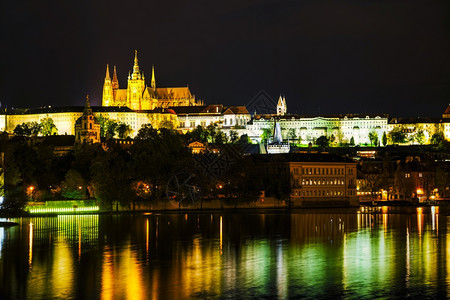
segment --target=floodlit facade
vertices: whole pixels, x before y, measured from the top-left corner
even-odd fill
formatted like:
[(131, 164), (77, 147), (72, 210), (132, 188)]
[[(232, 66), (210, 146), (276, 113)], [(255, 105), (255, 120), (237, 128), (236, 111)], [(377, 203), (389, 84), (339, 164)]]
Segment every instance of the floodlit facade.
[(356, 115), (322, 116), (312, 117), (296, 115), (286, 115), (282, 116), (272, 115), (255, 115), (253, 119), (247, 126), (248, 135), (254, 141), (260, 142), (264, 129), (269, 129), (273, 128), (275, 122), (280, 124), (282, 131), (283, 140), (294, 140), (298, 141), (302, 144), (312, 143), (321, 136), (329, 137), (334, 136), (334, 142), (339, 143), (349, 143), (353, 139), (355, 144), (370, 143), (369, 132), (376, 132), (380, 141), (384, 132), (388, 133), (388, 115)]
[(255, 164), (255, 172), (264, 176), (277, 178), (284, 175), (289, 176), (290, 182), (290, 200), (293, 206), (305, 206), (338, 205), (358, 205), (356, 185), (357, 172), (356, 163), (352, 160), (335, 155), (323, 154), (292, 153), (290, 154), (256, 155), (251, 156)]
[[(0, 115), (0, 120), (4, 119), (2, 124), (4, 131), (12, 133), (17, 125), (29, 122), (35, 122), (39, 123), (43, 118), (52, 118), (56, 127), (58, 135), (75, 135), (75, 123), (83, 114), (84, 106), (73, 106), (71, 107), (47, 107), (31, 109), (18, 109), (12, 110)], [(130, 137), (134, 137), (142, 126), (142, 125), (151, 123), (153, 127), (158, 128), (165, 121), (171, 122), (175, 129), (178, 125), (178, 120), (176, 115), (172, 110), (159, 108), (154, 110), (146, 111), (134, 111), (126, 107), (91, 107), (95, 118), (101, 117), (121, 123), (129, 125), (132, 130)]]
[(246, 106), (234, 106), (226, 107), (220, 104), (218, 105), (211, 105), (190, 107), (185, 106), (179, 107), (171, 107), (178, 117), (179, 125), (178, 129), (184, 132), (192, 130), (199, 126), (206, 127), (212, 124), (216, 124), (226, 132), (228, 130), (236, 130), (245, 131), (246, 125), (251, 120), (251, 116), (245, 107)]
[[(436, 133), (442, 132), (446, 140), (450, 141), (450, 104), (441, 118), (391, 118), (385, 114), (357, 114), (335, 115), (309, 116), (287, 114), (286, 107), (286, 99), (281, 97), (278, 102), (276, 114), (264, 115), (259, 115), (255, 114), (250, 122), (246, 125), (246, 132), (253, 142), (261, 142), (262, 137), (264, 130), (269, 130), (273, 129), (275, 123), (280, 124), (283, 139), (306, 145), (310, 143), (314, 144), (319, 137), (324, 136), (330, 139), (332, 143), (339, 144), (349, 144), (360, 145), (365, 144), (369, 145), (373, 144), (369, 137), (369, 133), (377, 138), (377, 145), (382, 145), (382, 139), (384, 134), (388, 135), (393, 129), (398, 128), (406, 134), (406, 139), (405, 144), (429, 144), (432, 136)], [(423, 137), (417, 138), (419, 132), (421, 137), (423, 133)]]
[(172, 106), (192, 106), (201, 105), (202, 101), (197, 101), (188, 86), (184, 87), (170, 87), (166, 88), (156, 87), (156, 80), (154, 67), (152, 67), (152, 76), (150, 86), (146, 86), (144, 74), (140, 70), (138, 62), (137, 51), (135, 51), (134, 63), (132, 72), (128, 74), (127, 89), (120, 89), (115, 65), (114, 67), (112, 80), (110, 76), (109, 65), (107, 65), (105, 78), (103, 87), (102, 106), (124, 106), (134, 110), (152, 110), (159, 107), (166, 108)]

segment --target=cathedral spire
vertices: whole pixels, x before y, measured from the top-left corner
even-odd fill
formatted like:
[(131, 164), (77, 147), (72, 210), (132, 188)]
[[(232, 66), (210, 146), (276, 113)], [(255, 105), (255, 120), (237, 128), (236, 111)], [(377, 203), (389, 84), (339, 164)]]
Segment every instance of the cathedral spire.
[(114, 65), (113, 75), (112, 84), (112, 88), (114, 89), (118, 89), (119, 87), (119, 85), (116, 72), (116, 66)]
[(151, 87), (154, 91), (156, 88), (156, 81), (155, 76), (154, 65), (152, 65), (152, 76), (151, 83)]
[(111, 80), (109, 70), (109, 64), (107, 64), (106, 72), (105, 79), (106, 80)]
[(140, 79), (141, 75), (140, 74), (137, 55), (137, 50), (135, 50), (134, 66), (133, 67), (132, 79)]

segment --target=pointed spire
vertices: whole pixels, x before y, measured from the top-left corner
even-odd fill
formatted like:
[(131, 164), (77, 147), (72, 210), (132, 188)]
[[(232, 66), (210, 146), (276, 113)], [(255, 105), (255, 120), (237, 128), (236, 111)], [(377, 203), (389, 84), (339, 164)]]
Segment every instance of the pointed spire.
[(152, 76), (151, 83), (151, 87), (154, 91), (156, 88), (156, 83), (155, 74), (154, 65), (152, 65)]
[(85, 107), (89, 109), (91, 108), (90, 105), (89, 94), (87, 94), (86, 97), (86, 102)]
[(93, 114), (92, 109), (90, 105), (89, 94), (87, 94), (86, 97), (86, 102), (84, 110), (84, 114), (87, 115), (91, 115)]
[(112, 84), (112, 88), (114, 89), (118, 89), (119, 87), (118, 78), (117, 80), (116, 66), (114, 65), (113, 75)]
[(109, 70), (109, 64), (107, 64), (106, 72), (105, 79), (106, 80), (111, 80)]
[(137, 50), (135, 50), (134, 66), (133, 67), (132, 79), (140, 79), (141, 75), (139, 69), (137, 54)]

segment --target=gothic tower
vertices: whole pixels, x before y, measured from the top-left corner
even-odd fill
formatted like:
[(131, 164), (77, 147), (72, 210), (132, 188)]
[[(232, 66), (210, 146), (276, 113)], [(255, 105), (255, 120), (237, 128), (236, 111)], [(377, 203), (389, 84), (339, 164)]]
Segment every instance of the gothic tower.
[(109, 69), (109, 65), (107, 65), (106, 72), (106, 74), (104, 82), (103, 91), (102, 102), (102, 106), (112, 106), (114, 102), (113, 93), (113, 88), (110, 76)]
[(154, 90), (152, 91), (156, 91), (156, 81), (155, 76), (154, 65), (152, 65), (152, 75), (151, 84), (151, 88)]
[(135, 50), (135, 56), (134, 60), (133, 73), (128, 77), (127, 98), (127, 106), (134, 110), (141, 110), (142, 108), (141, 106), (143, 93), (145, 89), (145, 79), (143, 75), (140, 71), (139, 68), (137, 54), (137, 50)]
[(280, 95), (277, 105), (277, 115), (282, 116), (286, 114), (287, 112), (287, 107), (285, 97), (283, 97)]

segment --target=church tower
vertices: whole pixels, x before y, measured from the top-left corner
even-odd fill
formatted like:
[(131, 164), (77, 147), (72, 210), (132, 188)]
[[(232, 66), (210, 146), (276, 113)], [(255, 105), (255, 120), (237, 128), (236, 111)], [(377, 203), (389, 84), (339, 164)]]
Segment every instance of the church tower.
[(91, 144), (100, 142), (100, 124), (98, 120), (94, 116), (89, 100), (89, 94), (86, 97), (86, 103), (83, 114), (80, 118), (78, 118), (75, 124), (75, 143), (86, 143)]
[(156, 91), (156, 81), (155, 76), (154, 65), (152, 65), (152, 72), (151, 87), (153, 91)]
[(102, 102), (102, 106), (113, 106), (114, 104), (113, 92), (113, 88), (110, 76), (109, 69), (109, 65), (107, 65), (106, 72), (106, 74), (104, 82), (103, 91)]
[(145, 79), (143, 75), (140, 71), (139, 68), (137, 54), (137, 50), (135, 50), (135, 56), (134, 60), (133, 73), (128, 77), (127, 98), (127, 106), (134, 110), (141, 110), (142, 108), (141, 106), (143, 93), (145, 89)]
[(287, 107), (285, 97), (282, 97), (281, 94), (278, 100), (277, 107), (277, 114), (278, 116), (282, 116), (286, 114), (287, 112)]

